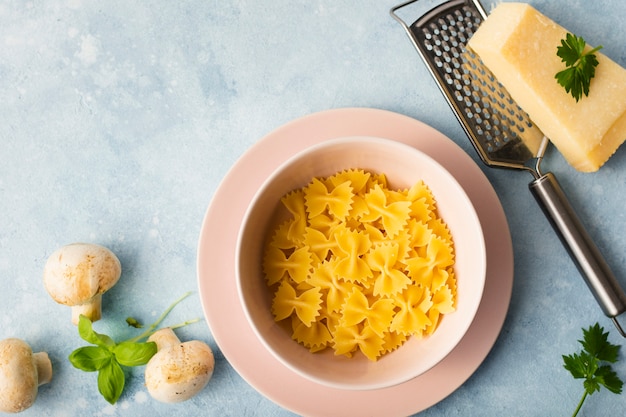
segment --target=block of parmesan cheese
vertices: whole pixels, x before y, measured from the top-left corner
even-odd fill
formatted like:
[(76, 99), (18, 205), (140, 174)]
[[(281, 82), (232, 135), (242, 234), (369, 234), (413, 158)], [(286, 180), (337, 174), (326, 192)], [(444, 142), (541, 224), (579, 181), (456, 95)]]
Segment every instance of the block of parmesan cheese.
[(578, 102), (555, 80), (555, 73), (565, 69), (565, 65), (557, 55), (557, 48), (566, 35), (566, 30), (527, 4), (521, 3), (502, 3), (495, 7), (467, 44), (477, 54), (498, 80), (576, 170), (587, 172), (596, 171), (610, 158), (626, 138), (626, 70), (603, 54), (595, 52), (599, 63), (594, 77), (591, 82), (588, 96), (583, 96)]

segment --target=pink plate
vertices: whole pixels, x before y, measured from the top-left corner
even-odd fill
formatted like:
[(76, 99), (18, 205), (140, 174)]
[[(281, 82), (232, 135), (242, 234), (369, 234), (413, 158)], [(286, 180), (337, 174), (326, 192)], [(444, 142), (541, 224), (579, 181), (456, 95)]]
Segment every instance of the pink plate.
[[(382, 415), (389, 416), (403, 416), (417, 413), (441, 401), (465, 382), (480, 365), (494, 344), (503, 324), (510, 301), (513, 279), (513, 251), (508, 225), (501, 205), (491, 185), (480, 169), (460, 147), (436, 130), (414, 119), (384, 110), (360, 108), (330, 110), (309, 115), (282, 126), (262, 139), (247, 151), (230, 170), (216, 191), (203, 222), (198, 245), (198, 285), (204, 313), (215, 340), (229, 362), (244, 379), (261, 393), (279, 405), (300, 415), (325, 416)], [(328, 139), (357, 135), (384, 137), (414, 146), (434, 158), (454, 176), (471, 199), (482, 225), (487, 253), (487, 274), (483, 298), (474, 322), (457, 347), (439, 364), (420, 376), (402, 384), (382, 389), (365, 391), (337, 389), (318, 384), (294, 373), (275, 359), (262, 345), (247, 322), (238, 297), (235, 279), (235, 247), (241, 221), (249, 203), (262, 183), (282, 162), (307, 147)]]

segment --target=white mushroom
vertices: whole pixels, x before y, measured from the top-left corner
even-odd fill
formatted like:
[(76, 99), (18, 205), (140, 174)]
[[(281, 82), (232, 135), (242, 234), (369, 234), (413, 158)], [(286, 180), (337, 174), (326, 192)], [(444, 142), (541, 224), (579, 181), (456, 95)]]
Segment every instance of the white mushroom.
[(44, 284), (51, 297), (58, 303), (72, 307), (72, 324), (78, 324), (79, 317), (82, 313), (93, 322), (101, 319), (101, 312), (102, 294), (116, 284), (121, 275), (121, 265), (119, 260), (113, 252), (100, 245), (84, 243), (74, 243), (60, 248), (50, 255), (44, 268)]
[(145, 370), (145, 383), (150, 394), (154, 399), (166, 403), (174, 403), (187, 400), (195, 395), (205, 387), (213, 374), (214, 366), (214, 357), (212, 351), (208, 345), (200, 341), (195, 340), (181, 343), (171, 328), (164, 328), (154, 333), (148, 340), (157, 343), (157, 352), (149, 361)]
[(38, 393), (38, 386), (51, 382), (52, 376), (52, 364), (46, 352), (33, 353), (31, 348), (25, 341), (15, 338), (10, 338), (0, 341), (0, 411), (11, 413), (20, 412), (32, 406)]

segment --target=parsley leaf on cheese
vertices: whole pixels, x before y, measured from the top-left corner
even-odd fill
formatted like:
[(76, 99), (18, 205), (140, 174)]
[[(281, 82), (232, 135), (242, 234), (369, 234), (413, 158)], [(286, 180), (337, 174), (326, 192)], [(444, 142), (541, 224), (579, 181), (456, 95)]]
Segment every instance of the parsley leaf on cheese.
[(602, 48), (602, 45), (585, 52), (586, 43), (584, 39), (570, 33), (566, 33), (566, 38), (561, 40), (561, 45), (557, 47), (557, 54), (566, 65), (566, 69), (559, 72), (555, 75), (558, 83), (565, 88), (566, 92), (570, 93), (577, 101), (582, 98), (582, 94), (588, 97), (591, 80), (595, 75), (595, 69), (598, 63), (595, 53)]

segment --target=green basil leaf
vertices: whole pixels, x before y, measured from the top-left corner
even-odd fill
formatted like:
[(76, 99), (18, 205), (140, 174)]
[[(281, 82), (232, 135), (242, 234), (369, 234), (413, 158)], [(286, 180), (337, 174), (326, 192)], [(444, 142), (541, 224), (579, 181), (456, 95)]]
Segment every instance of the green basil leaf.
[(121, 395), (125, 384), (125, 377), (122, 369), (116, 360), (111, 360), (108, 365), (100, 369), (98, 375), (98, 389), (102, 396), (111, 404), (115, 404)]
[(97, 346), (86, 346), (74, 350), (69, 356), (69, 360), (75, 368), (88, 372), (94, 372), (108, 365), (112, 358), (112, 353), (107, 349)]
[(103, 347), (111, 347), (115, 345), (115, 342), (109, 336), (102, 334), (97, 333), (93, 330), (92, 323), (86, 316), (80, 315), (79, 319), (78, 330), (80, 337), (84, 340), (92, 344)]
[(157, 345), (153, 342), (138, 343), (128, 342), (122, 342), (114, 347), (113, 352), (118, 362), (122, 365), (131, 367), (136, 366), (145, 365), (157, 351)]

